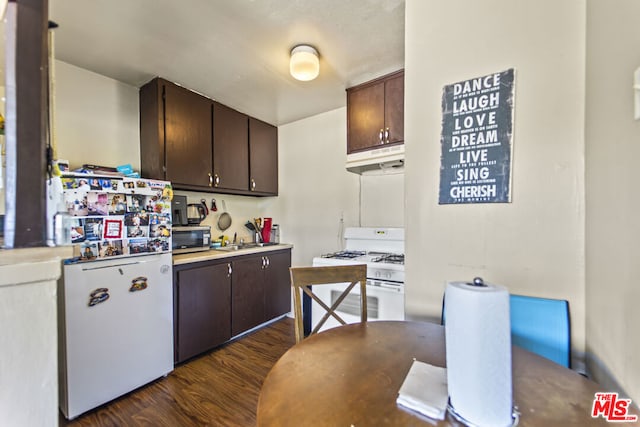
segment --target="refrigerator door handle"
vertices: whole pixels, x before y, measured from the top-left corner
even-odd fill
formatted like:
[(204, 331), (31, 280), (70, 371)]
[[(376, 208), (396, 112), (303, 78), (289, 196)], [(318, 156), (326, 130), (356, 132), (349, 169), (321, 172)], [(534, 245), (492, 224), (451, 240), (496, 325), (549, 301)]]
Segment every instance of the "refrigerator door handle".
[[(95, 263), (82, 265), (82, 271), (89, 271), (102, 269), (106, 269), (124, 267), (140, 264), (142, 263), (139, 261), (135, 261), (133, 262), (114, 264), (107, 263), (106, 265), (92, 265), (95, 264), (101, 264), (99, 263)], [(119, 270), (120, 273), (123, 274), (120, 268)]]

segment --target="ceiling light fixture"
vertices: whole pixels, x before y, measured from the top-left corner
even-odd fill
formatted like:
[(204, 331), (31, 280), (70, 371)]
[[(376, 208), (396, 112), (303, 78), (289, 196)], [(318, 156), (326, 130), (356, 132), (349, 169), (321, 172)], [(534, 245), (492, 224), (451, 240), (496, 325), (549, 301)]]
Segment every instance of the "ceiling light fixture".
[(290, 74), (296, 79), (302, 81), (309, 81), (315, 79), (319, 73), (319, 62), (317, 50), (313, 46), (301, 44), (296, 46), (291, 50), (290, 67)]

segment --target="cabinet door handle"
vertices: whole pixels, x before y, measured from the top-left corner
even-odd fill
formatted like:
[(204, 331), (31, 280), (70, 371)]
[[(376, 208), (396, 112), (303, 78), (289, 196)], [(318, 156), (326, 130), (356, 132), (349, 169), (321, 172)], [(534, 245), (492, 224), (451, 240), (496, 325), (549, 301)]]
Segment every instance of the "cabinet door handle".
[(385, 143), (389, 143), (390, 128), (389, 130), (388, 126), (385, 130), (384, 135)]
[(220, 183), (220, 178), (218, 174), (214, 174), (214, 187), (218, 187)]
[(209, 187), (212, 187), (213, 185), (213, 178), (211, 174), (212, 173), (208, 173), (209, 183)]
[(262, 263), (261, 269), (264, 269), (266, 265), (266, 261), (265, 257), (261, 257)]
[(227, 277), (231, 277), (232, 273), (232, 267), (231, 263), (227, 263), (228, 271)]
[(255, 191), (256, 185), (255, 179), (251, 178), (251, 191)]
[(384, 134), (384, 130), (382, 129), (380, 129), (378, 137), (379, 139), (380, 144), (384, 144), (384, 140), (383, 138)]
[(270, 259), (267, 257), (265, 257), (266, 264), (265, 268), (268, 268), (270, 265)]

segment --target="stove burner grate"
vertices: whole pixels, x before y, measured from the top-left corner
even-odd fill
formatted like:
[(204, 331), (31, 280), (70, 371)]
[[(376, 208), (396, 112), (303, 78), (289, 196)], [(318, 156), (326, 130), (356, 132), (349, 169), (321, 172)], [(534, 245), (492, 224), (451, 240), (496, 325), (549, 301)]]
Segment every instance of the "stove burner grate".
[(372, 262), (381, 263), (400, 264), (404, 265), (404, 255), (402, 254), (382, 254), (382, 255), (373, 259), (372, 258)]
[(325, 254), (320, 257), (324, 258), (345, 259), (352, 259), (360, 257), (365, 255), (367, 253), (363, 251), (352, 251), (344, 250), (346, 251), (341, 251), (333, 253)]

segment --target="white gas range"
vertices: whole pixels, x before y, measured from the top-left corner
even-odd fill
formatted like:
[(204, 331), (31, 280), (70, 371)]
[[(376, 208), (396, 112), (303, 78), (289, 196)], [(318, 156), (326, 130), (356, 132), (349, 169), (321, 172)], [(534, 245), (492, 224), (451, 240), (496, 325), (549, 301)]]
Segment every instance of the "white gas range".
[[(404, 229), (400, 228), (370, 227), (354, 227), (345, 229), (345, 250), (320, 256), (313, 259), (313, 266), (322, 266), (356, 264), (366, 263), (367, 267), (367, 304), (368, 320), (404, 320)], [(359, 290), (356, 286), (343, 302), (336, 311), (347, 323), (360, 322)], [(347, 284), (334, 284), (336, 285), (320, 286), (314, 288), (314, 293), (330, 306), (338, 297)], [(314, 302), (311, 306), (313, 326), (317, 323), (325, 312)], [(341, 325), (331, 316), (321, 330)]]

